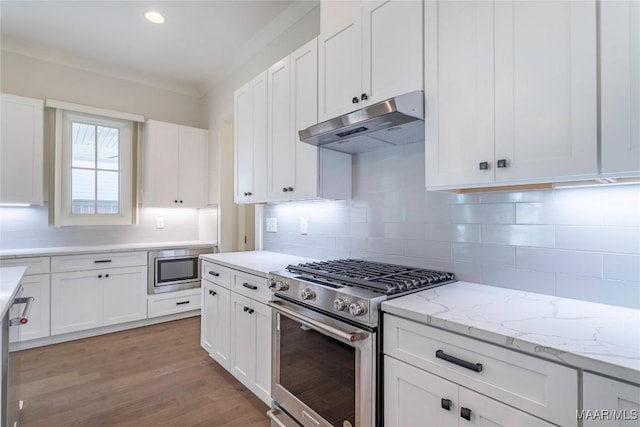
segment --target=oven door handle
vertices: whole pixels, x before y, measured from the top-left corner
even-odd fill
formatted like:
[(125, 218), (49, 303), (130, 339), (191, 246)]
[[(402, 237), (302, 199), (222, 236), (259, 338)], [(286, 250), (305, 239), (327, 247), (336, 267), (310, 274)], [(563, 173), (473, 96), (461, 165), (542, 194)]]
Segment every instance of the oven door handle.
[(280, 410), (276, 409), (270, 409), (267, 413), (267, 415), (272, 421), (275, 424), (279, 427), (288, 427), (283, 422), (278, 419), (278, 415), (282, 412)]
[(346, 332), (331, 326), (322, 323), (304, 316), (277, 303), (277, 301), (272, 301), (268, 304), (277, 311), (278, 311), (313, 329), (323, 332), (345, 341), (350, 344), (368, 337), (368, 332)]

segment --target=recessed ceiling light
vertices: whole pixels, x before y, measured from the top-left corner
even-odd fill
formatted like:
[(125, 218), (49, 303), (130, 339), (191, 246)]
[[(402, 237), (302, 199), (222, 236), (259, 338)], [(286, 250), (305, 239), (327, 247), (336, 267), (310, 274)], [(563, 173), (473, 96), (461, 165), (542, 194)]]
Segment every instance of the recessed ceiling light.
[(165, 19), (163, 15), (156, 11), (147, 11), (144, 16), (149, 21), (153, 23), (160, 24), (165, 22)]

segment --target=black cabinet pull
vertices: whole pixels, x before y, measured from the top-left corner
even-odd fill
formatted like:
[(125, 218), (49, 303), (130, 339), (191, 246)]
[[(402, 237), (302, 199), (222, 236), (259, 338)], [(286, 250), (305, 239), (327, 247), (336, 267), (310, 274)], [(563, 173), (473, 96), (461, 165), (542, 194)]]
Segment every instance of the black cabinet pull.
[(451, 410), (452, 402), (450, 399), (441, 398), (441, 407), (446, 410), (449, 411)]
[(179, 203), (183, 203), (183, 200), (180, 200)]
[(254, 309), (249, 309), (248, 312), (249, 314), (253, 314), (254, 313)]
[(284, 187), (283, 187), (282, 191), (284, 192), (288, 192), (289, 191), (288, 188)]
[(189, 304), (190, 302), (188, 299), (187, 301), (177, 302), (176, 305), (180, 305)]
[(252, 285), (246, 282), (241, 285), (244, 287), (252, 290), (256, 290), (259, 288), (255, 285)]
[(248, 195), (247, 192), (244, 192), (244, 196), (247, 196)]
[(505, 159), (501, 159), (497, 160), (497, 167), (500, 168), (506, 168), (507, 166), (507, 160)]
[(102, 278), (102, 275), (98, 275), (98, 278)]
[(436, 357), (457, 365), (476, 372), (481, 372), (483, 368), (483, 365), (479, 363), (474, 364), (450, 355), (448, 355), (442, 350), (438, 350), (435, 352)]
[(361, 96), (361, 100), (363, 100), (363, 101), (368, 99), (368, 97), (366, 93), (363, 93)]
[(352, 99), (352, 103), (355, 104), (359, 103), (359, 101), (358, 97), (353, 97)]
[(482, 170), (487, 170), (489, 169), (489, 165), (488, 162), (480, 162), (479, 165), (479, 169)]
[(213, 296), (215, 296), (217, 293), (215, 291), (211, 290), (209, 290), (209, 294)]
[(253, 194), (251, 192), (247, 192), (247, 196), (251, 196)]
[(96, 264), (105, 263), (110, 263), (113, 261), (110, 259), (105, 259), (101, 260), (94, 260), (95, 265)]
[(209, 271), (209, 274), (215, 277), (218, 277), (220, 274), (216, 272), (212, 271)]
[(287, 188), (289, 192), (294, 191), (294, 188), (293, 187), (289, 187)]
[(249, 309), (249, 307), (244, 306), (243, 309), (244, 312), (247, 312)]
[(105, 274), (105, 278), (108, 278), (109, 276), (109, 274)]
[(470, 421), (471, 417), (471, 413), (472, 413), (471, 409), (463, 407), (461, 407), (460, 416), (468, 421)]
[(174, 203), (178, 203), (178, 200), (174, 200)]

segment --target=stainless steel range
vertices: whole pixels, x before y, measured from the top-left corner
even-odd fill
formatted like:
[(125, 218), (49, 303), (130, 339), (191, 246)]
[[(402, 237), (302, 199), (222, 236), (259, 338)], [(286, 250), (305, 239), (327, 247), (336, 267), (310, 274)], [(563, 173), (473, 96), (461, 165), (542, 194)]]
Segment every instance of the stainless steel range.
[(381, 412), (376, 410), (376, 403), (380, 398), (378, 355), (381, 348), (378, 330), (380, 322), (380, 306), (383, 301), (410, 293), (435, 287), (455, 281), (454, 275), (450, 273), (355, 259), (346, 259), (290, 265), (283, 271), (272, 272), (270, 287), (277, 298), (270, 304), (274, 311), (273, 322), (273, 360), (272, 391), (275, 407), (269, 414), (275, 426), (307, 426), (311, 427), (350, 426), (367, 427), (381, 424)]

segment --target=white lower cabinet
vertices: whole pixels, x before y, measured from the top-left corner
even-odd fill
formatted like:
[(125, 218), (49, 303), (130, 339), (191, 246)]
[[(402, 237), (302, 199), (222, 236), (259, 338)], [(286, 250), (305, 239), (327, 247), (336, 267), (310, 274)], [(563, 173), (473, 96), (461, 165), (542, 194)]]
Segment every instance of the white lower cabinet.
[(34, 275), (24, 276), (21, 282), (24, 297), (32, 297), (34, 298), (28, 318), (28, 323), (19, 326), (19, 330), (17, 340), (21, 342), (34, 339), (48, 337), (50, 334), (50, 325), (49, 321), (50, 313), (50, 297), (49, 274), (40, 274)]
[(271, 401), (270, 393), (271, 389), (271, 309), (265, 304), (236, 293), (231, 293), (231, 336), (230, 369), (231, 373), (256, 395), (268, 405)]
[(430, 425), (442, 427), (473, 426), (520, 426), (543, 427), (553, 425), (502, 403), (460, 386), (452, 382), (434, 375), (385, 355), (384, 365), (385, 369), (385, 393), (384, 397), (385, 407), (385, 427), (417, 427), (425, 425), (425, 420), (429, 420)]
[(147, 281), (147, 271), (146, 266), (59, 273), (52, 274), (51, 281), (51, 334), (55, 335), (78, 331), (143, 319), (147, 317), (146, 305), (147, 301), (146, 289)]
[(202, 303), (201, 324), (201, 346), (208, 352), (210, 356), (226, 369), (229, 370), (230, 332), (229, 324), (230, 320), (230, 290), (207, 281), (203, 279), (201, 290), (202, 294), (201, 299)]
[(583, 411), (578, 415), (583, 421), (583, 427), (628, 426), (637, 426), (640, 418), (640, 385), (626, 383), (590, 373), (584, 372), (583, 377)]

